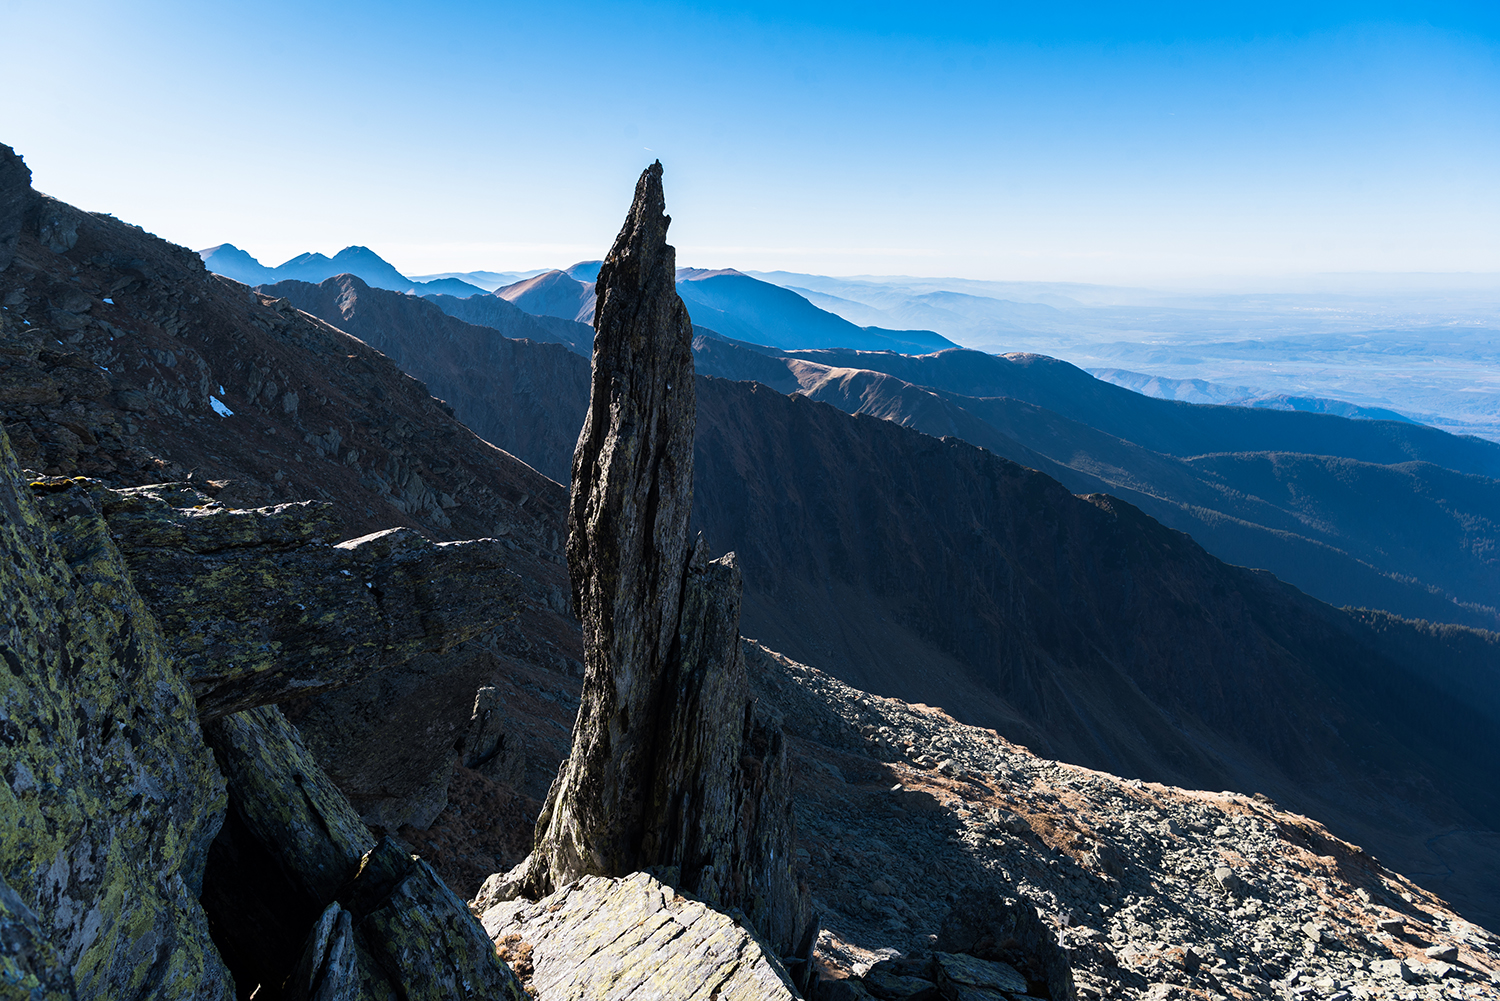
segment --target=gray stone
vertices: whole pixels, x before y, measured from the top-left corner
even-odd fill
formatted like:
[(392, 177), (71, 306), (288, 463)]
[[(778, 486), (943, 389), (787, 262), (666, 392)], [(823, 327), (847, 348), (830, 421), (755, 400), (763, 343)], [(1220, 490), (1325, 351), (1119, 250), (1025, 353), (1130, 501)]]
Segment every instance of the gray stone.
[(1379, 931), (1393, 935), (1402, 934), (1405, 924), (1404, 920), (1399, 918), (1383, 918), (1376, 921), (1376, 924)]
[(367, 982), (384, 974), (391, 995), (407, 1001), (448, 1001), (459, 997), (492, 1001), (530, 1001), (521, 982), (497, 954), (482, 925), (425, 861), (416, 857), (395, 839), (386, 838), (362, 860), (359, 874), (352, 885), (343, 891), (341, 903), (355, 914), (355, 930), (367, 958), (364, 977)]
[(1025, 993), (1028, 988), (1027, 980), (1011, 965), (1003, 962), (982, 960), (969, 955), (938, 952), (934, 959), (934, 968), (938, 975), (938, 983), (945, 988), (948, 982), (961, 987)]
[(1229, 867), (1222, 866), (1215, 868), (1214, 877), (1217, 883), (1228, 893), (1232, 895), (1240, 895), (1244, 890), (1245, 886), (1243, 881)]
[(876, 997), (890, 1001), (933, 1001), (939, 994), (936, 984), (922, 977), (896, 973), (881, 968), (884, 964), (877, 964), (862, 979), (867, 990)]
[(286, 1001), (357, 1001), (362, 997), (361, 964), (354, 938), (352, 922), (349, 914), (335, 902), (329, 904), (309, 935), (306, 946), (297, 968), (284, 987)]
[(55, 254), (63, 254), (73, 249), (78, 239), (78, 229), (81, 213), (70, 205), (43, 195), (31, 200), (31, 210), (35, 215), (38, 238), (40, 243)]
[(1451, 944), (1446, 945), (1434, 945), (1424, 950), (1425, 955), (1430, 958), (1447, 962), (1456, 962), (1458, 957), (1457, 945)]
[(798, 996), (785, 969), (770, 949), (750, 930), (732, 918), (681, 894), (644, 872), (619, 879), (588, 875), (534, 903), (518, 900), (495, 904), (482, 915), (483, 928), (498, 947), (527, 957), (531, 969), (528, 986), (539, 1001), (582, 1001), (606, 997), (620, 1001), (708, 1001), (712, 998), (740, 1001), (791, 1001)]
[(992, 886), (971, 888), (955, 899), (952, 907), (943, 919), (935, 944), (942, 954), (966, 954), (979, 960), (997, 960), (1025, 975), (1020, 990), (1024, 991), (1026, 978), (1046, 985), (1047, 991), (1053, 998), (1070, 998), (1075, 992), (1069, 953), (1059, 947), (1055, 933), (1038, 915), (1036, 907), (1026, 899), (1007, 896)]
[(864, 1001), (872, 996), (860, 980), (856, 978), (838, 979), (818, 979), (812, 994), (814, 1001)]
[(502, 621), (517, 604), (517, 578), (506, 570), (514, 560), (498, 539), (435, 544), (411, 529), (393, 529), (340, 543), (331, 504), (305, 502), (254, 509), (231, 509), (180, 483), (113, 491), (87, 481), (70, 488), (94, 494), (145, 598), (191, 682), (204, 718), (350, 685), (388, 666), (406, 663), (419, 655), (445, 652)]
[(462, 751), (464, 766), (478, 771), (492, 780), (520, 790), (525, 775), (526, 759), (523, 747), (515, 734), (508, 731), (507, 719), (498, 690), (492, 686), (484, 686), (477, 690), (469, 726), (463, 740)]
[(1377, 975), (1393, 979), (1400, 979), (1409, 983), (1417, 983), (1423, 979), (1420, 974), (1408, 961), (1399, 959), (1388, 959), (1386, 960), (1377, 960), (1371, 964), (1371, 970)]

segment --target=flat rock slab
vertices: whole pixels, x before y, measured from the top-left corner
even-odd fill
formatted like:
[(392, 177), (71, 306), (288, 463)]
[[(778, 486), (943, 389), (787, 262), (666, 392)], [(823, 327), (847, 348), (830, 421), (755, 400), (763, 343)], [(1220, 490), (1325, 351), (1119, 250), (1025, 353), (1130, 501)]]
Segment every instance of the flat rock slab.
[[(1027, 981), (1015, 968), (1003, 962), (982, 960), (966, 954), (948, 953), (935, 953), (935, 966), (940, 978), (940, 983), (953, 985), (962, 988), (978, 988), (983, 990), (1025, 994), (1028, 989)], [(978, 993), (975, 998), (986, 996)]]
[(746, 927), (703, 903), (684, 897), (644, 872), (623, 878), (585, 877), (535, 902), (516, 900), (495, 904), (481, 917), (486, 932), (504, 955), (529, 955), (531, 992), (538, 1001), (648, 1001), (790, 1001), (798, 997), (783, 966)]

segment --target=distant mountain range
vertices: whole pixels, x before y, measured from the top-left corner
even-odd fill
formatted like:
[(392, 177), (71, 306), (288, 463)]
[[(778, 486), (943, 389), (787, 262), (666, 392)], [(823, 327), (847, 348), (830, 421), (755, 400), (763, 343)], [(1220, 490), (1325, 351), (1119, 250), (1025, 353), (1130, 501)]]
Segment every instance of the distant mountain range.
[[(1494, 794), (1483, 778), (1493, 759), (1495, 634), (1332, 609), (1261, 572), (1226, 566), (1206, 554), (1227, 540), (1251, 552), (1238, 561), (1323, 585), (1387, 586), (1383, 607), (1424, 605), (1437, 618), (1481, 620), (1494, 614), (1385, 575), (1387, 568), (1471, 593), (1494, 594), (1500, 447), (1410, 424), (1154, 400), (1100, 381), (1056, 359), (952, 350), (920, 356), (841, 350), (758, 351), (699, 332), (698, 436), (694, 518), (715, 550), (735, 550), (745, 577), (742, 631), (795, 651), (879, 693), (948, 707), (1051, 756), (1203, 788), (1253, 788), (1331, 822), (1390, 859), (1428, 875), (1425, 837), (1463, 825), (1493, 830)], [(397, 358), (486, 437), (548, 475), (564, 480), (588, 398), (586, 357), (442, 319), (427, 303), (340, 280), (271, 290)], [(1481, 878), (1495, 856), (1480, 851), (1443, 876), (1423, 876), (1481, 912), (1493, 897)], [(1189, 520), (1194, 538), (1164, 528), (1110, 493)], [(1322, 456), (1278, 452), (1299, 442)], [(500, 303), (489, 295), (450, 303)]]
[[(1071, 283), (1007, 282), (887, 276), (840, 278), (800, 273), (681, 269), (677, 288), (698, 324), (729, 340), (787, 350), (837, 348), (921, 354), (962, 345), (997, 354), (1022, 350), (1064, 357), (1116, 384), (1160, 399), (1339, 415), (1347, 418), (1424, 423), (1460, 434), (1476, 434), (1500, 441), (1500, 400), (1487, 390), (1485, 366), (1493, 352), (1485, 327), (1486, 308), (1482, 299), (1458, 297), (1450, 308), (1473, 312), (1474, 322), (1429, 331), (1413, 326), (1431, 319), (1390, 315), (1402, 305), (1368, 295), (1335, 297), (1337, 309), (1312, 309), (1306, 295), (1200, 295)], [(317, 283), (341, 273), (355, 274), (370, 287), (455, 300), (440, 306), (461, 318), (482, 324), (483, 304), (458, 307), (456, 301), (496, 296), (533, 315), (590, 325), (599, 261), (586, 261), (554, 270), (449, 272), (408, 278), (368, 248), (350, 246), (332, 257), (308, 253), (271, 269), (230, 243), (199, 252), (211, 270), (253, 285), (295, 280)], [(575, 331), (560, 336), (564, 342), (590, 343)], [(1367, 321), (1391, 328), (1363, 332)]]
[(317, 253), (305, 253), (273, 268), (266, 267), (248, 253), (228, 242), (198, 252), (209, 270), (252, 286), (290, 280), (317, 283), (340, 274), (354, 274), (371, 286), (400, 292), (465, 296), (484, 293), (486, 289), (454, 277), (438, 277), (430, 281), (422, 281), (405, 277), (376, 253), (363, 246), (346, 247), (331, 258)]
[[(818, 307), (797, 293), (733, 270), (681, 269), (677, 272), (677, 288), (697, 324), (729, 338), (777, 348), (844, 348), (922, 353), (958, 346), (933, 331), (861, 326)], [(599, 262), (583, 262), (565, 270), (546, 272), (494, 292), (527, 312), (591, 323), (594, 309), (593, 282), (597, 276)]]
[[(750, 272), (753, 276), (799, 293), (819, 307), (859, 324), (926, 327), (964, 346), (996, 354), (1023, 351), (1062, 357), (1091, 371), (1120, 370), (1122, 384), (1167, 398), (1330, 413), (1359, 418), (1415, 420), (1459, 434), (1475, 434), (1500, 442), (1500, 289), (1483, 275), (1425, 276), (1439, 281), (1319, 276), (1320, 291), (1240, 292), (899, 276), (834, 277), (794, 272)], [(1174, 395), (1166, 383), (1206, 384), (1258, 388), (1216, 399)]]
[(1318, 397), (1296, 396), (1243, 386), (1228, 386), (1199, 379), (1173, 379), (1120, 369), (1088, 369), (1089, 373), (1102, 380), (1154, 398), (1185, 402), (1333, 414), (1351, 419), (1386, 420), (1408, 423), (1419, 423), (1393, 410), (1360, 406), (1342, 401)]
[(489, 292), (545, 272), (549, 269), (534, 269), (517, 272), (473, 271), (469, 272), (446, 272), (427, 275), (412, 276), (413, 281), (427, 283), (448, 279), (455, 279)]

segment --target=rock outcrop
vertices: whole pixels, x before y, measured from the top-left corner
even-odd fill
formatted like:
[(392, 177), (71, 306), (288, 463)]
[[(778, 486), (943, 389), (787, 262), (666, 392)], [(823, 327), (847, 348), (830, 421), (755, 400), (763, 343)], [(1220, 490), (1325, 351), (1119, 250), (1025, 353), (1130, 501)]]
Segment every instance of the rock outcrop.
[(395, 838), (375, 839), (303, 743), (298, 733), (273, 706), (218, 718), (208, 726), (208, 739), (229, 782), (231, 810), (225, 833), (213, 846), (204, 901), (219, 947), (241, 979), (274, 990), (291, 980), (290, 996), (369, 998), (524, 1000), (524, 994), (467, 908), (426, 864)]
[(589, 1001), (596, 998), (649, 1001), (671, 998), (686, 1001), (790, 1001), (799, 997), (785, 968), (751, 932), (727, 915), (680, 894), (645, 872), (622, 878), (586, 876), (535, 902), (520, 900), (495, 904), (482, 917), (484, 929), (522, 975), (537, 1001)]
[(480, 900), (543, 895), (586, 875), (621, 876), (647, 868), (708, 903), (747, 910), (755, 927), (784, 953), (796, 951), (808, 919), (792, 868), (788, 789), (780, 734), (754, 718), (738, 641), (740, 579), (732, 556), (709, 562), (704, 543), (688, 547), (695, 413), (691, 323), (673, 287), (674, 251), (668, 244), (659, 163), (643, 173), (626, 223), (601, 269), (590, 407), (574, 458), (568, 548), (574, 603), (584, 626), (586, 674), (573, 748), (539, 816), (534, 853), (514, 871), (487, 884)]
[(20, 473), (6, 433), (0, 430), (0, 695), (0, 907), (0, 966), (5, 990), (41, 998), (232, 998), (235, 982), (211, 942), (198, 900), (210, 847), (223, 819), (226, 787), (201, 736), (193, 694), (173, 664), (160, 631), (138, 593), (101, 512), (90, 508), (60, 526), (50, 522)]
[(41, 479), (41, 500), (56, 524), (102, 512), (143, 596), (161, 626), (169, 652), (192, 686), (202, 719), (345, 686), (423, 653), (445, 651), (514, 615), (519, 580), (509, 569), (511, 555), (498, 539), (435, 544), (410, 529), (392, 529), (341, 542), (331, 504), (310, 501), (248, 510), (231, 509), (186, 484), (165, 484), (115, 491), (94, 480), (58, 478)]
[[(204, 553), (182, 539), (239, 539), (248, 554), (285, 512), (218, 512), (218, 530), (209, 528), (212, 509), (171, 508), (158, 494), (181, 499), (180, 487), (119, 493), (88, 480), (22, 480), (5, 435), (0, 431), (0, 600), (4, 602), (0, 686), (0, 928), (0, 962), (5, 984), (29, 998), (215, 998), (276, 995), (306, 955), (309, 997), (514, 998), (525, 996), (466, 907), (423, 861), (390, 840), (378, 842), (278, 709), (267, 705), (245, 712), (201, 711), (189, 677), (136, 587), (121, 542), (173, 538), (188, 557)], [(205, 616), (231, 607), (222, 575), (217, 594), (190, 598)], [(324, 546), (316, 552), (336, 563), (359, 549)], [(215, 572), (200, 567), (199, 589), (211, 591)], [(175, 582), (186, 587), (192, 574), (180, 566)], [(310, 602), (324, 596), (308, 581)]]
[(23, 224), (31, 192), (31, 172), (22, 159), (10, 147), (0, 144), (0, 272), (10, 265)]

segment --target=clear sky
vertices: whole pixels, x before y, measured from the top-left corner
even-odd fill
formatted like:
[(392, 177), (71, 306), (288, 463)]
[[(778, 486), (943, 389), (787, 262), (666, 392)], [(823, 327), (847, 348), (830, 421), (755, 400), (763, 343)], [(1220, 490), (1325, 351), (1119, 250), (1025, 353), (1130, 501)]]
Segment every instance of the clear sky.
[(5, 95), (0, 101), (0, 139), (28, 158), (40, 189), (196, 248), (232, 241), (272, 265), (303, 251), (367, 244), (407, 273), (553, 266), (602, 255), (622, 219), (639, 169), (662, 158), (680, 263), (706, 267), (1158, 283), (1215, 276), (1347, 271), (1500, 271), (1500, 4), (1151, 4), (817, 4), (281, 2), (6, 0), (0, 6)]

